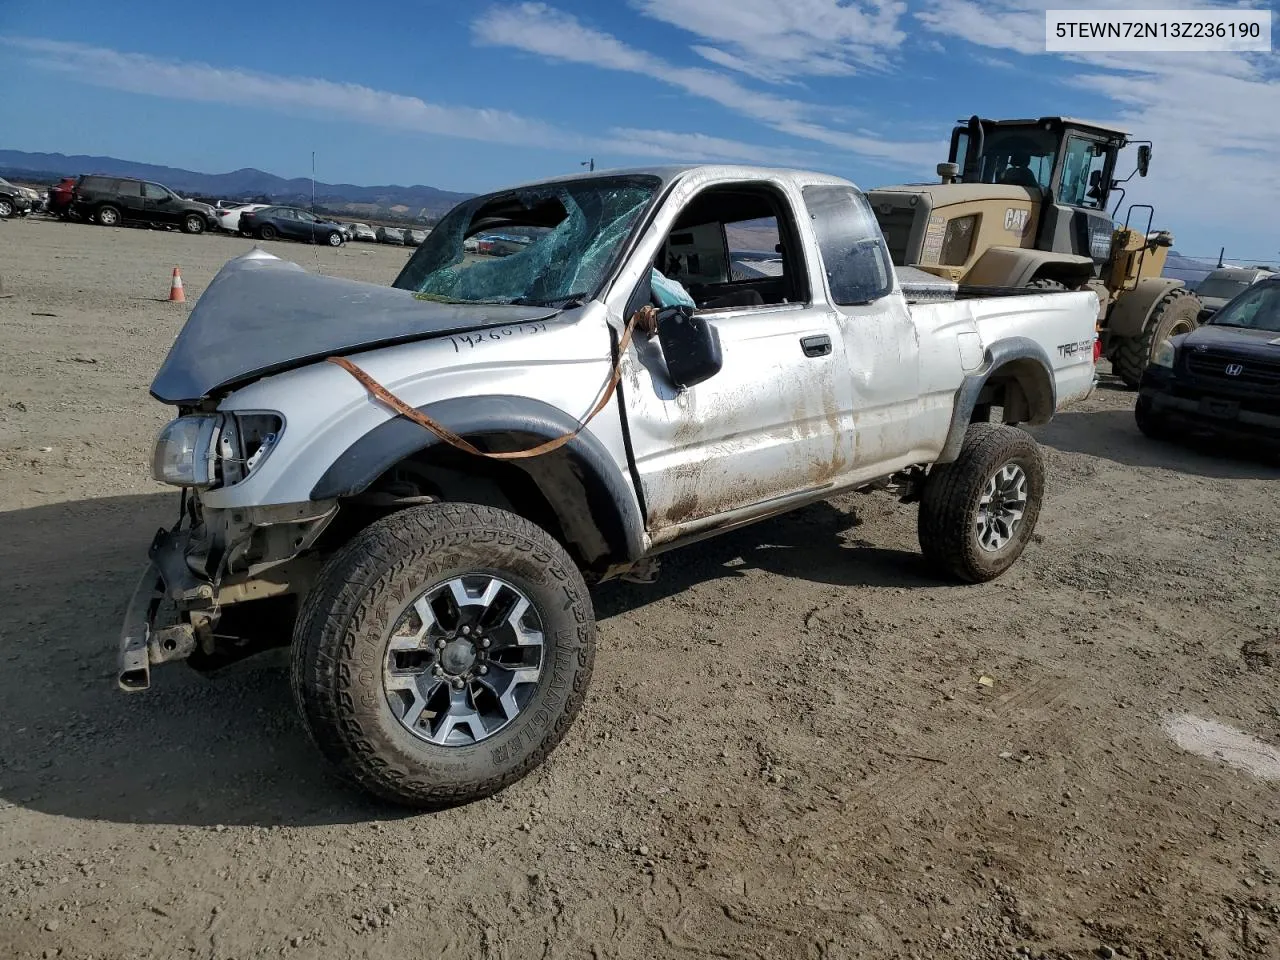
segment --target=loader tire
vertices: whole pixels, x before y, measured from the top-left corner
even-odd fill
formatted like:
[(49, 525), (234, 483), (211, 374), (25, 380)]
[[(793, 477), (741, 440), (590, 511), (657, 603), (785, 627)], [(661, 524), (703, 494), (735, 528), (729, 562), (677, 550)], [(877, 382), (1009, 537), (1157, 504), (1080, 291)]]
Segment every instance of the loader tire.
[(550, 534), (520, 516), (492, 507), (460, 503), (432, 503), (399, 511), (368, 526), (328, 561), (304, 603), (293, 633), (291, 680), (296, 703), (309, 737), (346, 778), (379, 798), (424, 810), (452, 807), (491, 795), (536, 769), (563, 737), (582, 705), (593, 667), (596, 627), (588, 589), (572, 559)]
[(1045, 278), (1040, 278), (1031, 281), (1025, 285), (1028, 288), (1034, 289), (1044, 292), (1062, 292), (1067, 290), (1066, 286), (1061, 282), (1056, 280)]
[(977, 423), (969, 425), (959, 458), (952, 463), (935, 465), (925, 480), (918, 520), (918, 540), (926, 560), (940, 572), (968, 583), (988, 582), (1000, 576), (1017, 560), (1032, 537), (1041, 507), (1045, 485), (1044, 463), (1037, 443), (1026, 431), (1003, 424)]
[(1136, 389), (1157, 345), (1173, 336), (1190, 332), (1198, 327), (1199, 301), (1186, 288), (1173, 288), (1164, 295), (1154, 308), (1143, 331), (1139, 336), (1120, 339), (1111, 357), (1113, 371), (1129, 388)]

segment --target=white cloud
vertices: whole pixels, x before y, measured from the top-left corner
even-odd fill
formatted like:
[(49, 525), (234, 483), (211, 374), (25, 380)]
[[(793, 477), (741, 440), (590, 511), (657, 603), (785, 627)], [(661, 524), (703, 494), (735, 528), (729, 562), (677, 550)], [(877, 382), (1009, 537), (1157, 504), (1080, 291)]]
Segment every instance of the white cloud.
[(496, 143), (562, 147), (566, 134), (550, 125), (502, 110), (437, 104), (414, 97), (311, 77), (292, 77), (218, 67), (199, 62), (168, 60), (75, 43), (30, 38), (2, 37), (0, 42), (20, 51), (39, 66), (66, 74), (91, 85), (182, 100), (226, 103), (358, 122), (371, 125)]
[(181, 100), (230, 104), (399, 130), (499, 144), (594, 152), (608, 156), (700, 162), (719, 161), (763, 163), (792, 163), (801, 153), (704, 135), (655, 130), (615, 129), (600, 135), (585, 135), (501, 110), (430, 103), (416, 97), (310, 77), (291, 77), (212, 66), (198, 62), (166, 60), (87, 45), (42, 39), (0, 36), (0, 44), (19, 51), (35, 64), (92, 85)]
[(772, 0), (632, 0), (633, 5), (646, 15), (696, 35), (705, 43), (694, 51), (722, 66), (729, 66), (755, 77), (777, 80), (802, 76), (840, 76), (852, 74), (860, 67), (883, 68), (886, 64), (885, 52), (899, 48), (906, 35), (898, 26), (907, 4), (893, 0), (788, 0), (784, 3)]
[(699, 133), (693, 134), (659, 130), (627, 128), (616, 128), (610, 131), (616, 152), (634, 156), (649, 156), (660, 159), (677, 159), (688, 162), (712, 162), (716, 161), (794, 167), (813, 165), (813, 155), (795, 149), (762, 147)]
[[(1016, 66), (1059, 78), (1063, 94), (1041, 112), (1083, 113), (1126, 130), (1135, 138), (1154, 141), (1154, 157), (1148, 179), (1131, 181), (1129, 199), (1155, 203), (1158, 225), (1172, 226), (1176, 236), (1187, 230), (1263, 238), (1273, 234), (1271, 222), (1280, 205), (1280, 182), (1274, 175), (1274, 159), (1280, 152), (1280, 76), (1273, 55), (1240, 53), (1052, 54), (1045, 52), (1045, 11), (1063, 6), (1051, 0), (929, 0), (916, 17), (929, 31), (989, 49), (1009, 51), (1031, 58)], [(1132, 9), (1236, 8), (1242, 5), (1204, 0), (1128, 0)], [(1109, 0), (1073, 0), (1070, 9), (1108, 9), (1115, 5)]]
[(935, 142), (901, 142), (822, 126), (817, 119), (832, 112), (795, 99), (751, 89), (729, 75), (703, 68), (678, 66), (659, 56), (625, 45), (612, 35), (581, 23), (577, 18), (541, 3), (530, 2), (492, 9), (472, 23), (474, 36), (481, 43), (509, 47), (560, 61), (643, 75), (694, 96), (709, 100), (782, 133), (812, 141), (877, 162), (910, 167), (919, 170), (932, 169), (940, 153), (945, 155), (945, 143), (941, 137)]

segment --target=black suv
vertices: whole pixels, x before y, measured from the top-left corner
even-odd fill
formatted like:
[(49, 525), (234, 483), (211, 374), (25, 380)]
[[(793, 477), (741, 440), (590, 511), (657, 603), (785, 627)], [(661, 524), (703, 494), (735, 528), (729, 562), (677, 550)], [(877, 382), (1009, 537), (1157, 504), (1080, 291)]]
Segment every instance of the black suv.
[(91, 175), (80, 176), (73, 193), (72, 210), (81, 218), (106, 226), (116, 226), (122, 223), (137, 223), (158, 226), (178, 226), (186, 233), (197, 234), (216, 226), (216, 218), (210, 205), (184, 199), (161, 184), (136, 179)]
[(1202, 435), (1247, 443), (1280, 446), (1280, 277), (1257, 282), (1226, 304), (1196, 331), (1173, 337), (1158, 347), (1142, 378), (1135, 413), (1139, 429), (1148, 436), (1167, 440), (1179, 435)]

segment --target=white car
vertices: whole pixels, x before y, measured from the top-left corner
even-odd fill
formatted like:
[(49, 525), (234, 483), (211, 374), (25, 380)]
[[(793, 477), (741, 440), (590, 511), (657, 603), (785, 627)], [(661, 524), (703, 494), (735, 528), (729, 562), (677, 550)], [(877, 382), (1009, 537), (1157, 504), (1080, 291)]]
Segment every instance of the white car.
[(220, 229), (233, 234), (239, 234), (240, 215), (245, 212), (263, 209), (269, 205), (263, 204), (241, 204), (241, 205), (216, 208), (214, 212)]
[(361, 241), (375, 242), (377, 239), (377, 235), (373, 228), (367, 224), (361, 223), (353, 223), (352, 226), (353, 239)]

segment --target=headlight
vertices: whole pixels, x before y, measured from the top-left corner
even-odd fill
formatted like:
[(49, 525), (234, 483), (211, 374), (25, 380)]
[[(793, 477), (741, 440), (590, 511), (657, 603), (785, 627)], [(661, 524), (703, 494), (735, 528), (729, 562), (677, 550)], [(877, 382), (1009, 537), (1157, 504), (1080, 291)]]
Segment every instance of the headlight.
[(222, 418), (217, 415), (194, 415), (181, 417), (172, 421), (163, 428), (157, 440), (153, 456), (153, 477), (161, 482), (179, 486), (208, 487), (215, 482), (216, 443)]
[(1156, 366), (1168, 368), (1173, 368), (1176, 354), (1176, 349), (1170, 341), (1167, 340), (1160, 343), (1155, 349), (1152, 358), (1151, 363)]
[(963, 217), (951, 219), (945, 229), (939, 261), (941, 265), (955, 266), (964, 264), (970, 255), (977, 232), (978, 215), (970, 215)]

